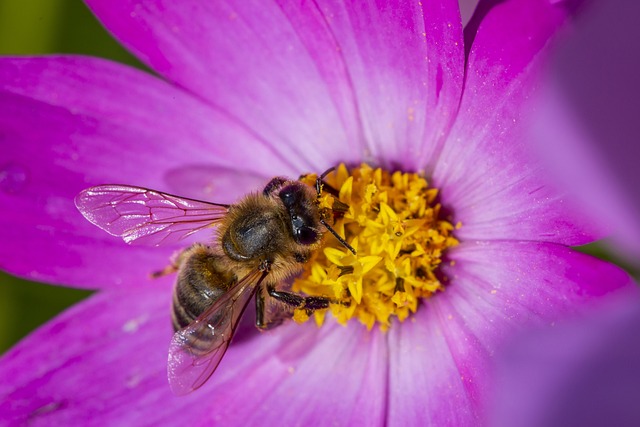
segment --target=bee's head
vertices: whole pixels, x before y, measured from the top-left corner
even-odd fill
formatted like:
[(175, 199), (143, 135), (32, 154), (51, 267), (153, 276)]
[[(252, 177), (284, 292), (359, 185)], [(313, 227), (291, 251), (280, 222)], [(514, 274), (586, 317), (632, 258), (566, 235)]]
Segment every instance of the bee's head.
[(308, 186), (300, 182), (293, 181), (286, 184), (278, 191), (278, 195), (284, 206), (287, 211), (290, 221), (292, 234), (294, 239), (298, 244), (307, 245), (313, 245), (321, 238), (318, 207), (315, 201), (315, 192)]

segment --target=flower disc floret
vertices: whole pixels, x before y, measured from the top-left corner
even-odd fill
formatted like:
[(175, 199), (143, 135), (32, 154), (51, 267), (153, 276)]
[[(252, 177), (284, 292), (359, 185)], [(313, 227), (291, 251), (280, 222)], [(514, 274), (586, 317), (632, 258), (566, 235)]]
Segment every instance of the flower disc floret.
[[(323, 249), (316, 252), (306, 265), (303, 274), (294, 281), (293, 289), (310, 295), (327, 296), (337, 301), (328, 308), (341, 324), (346, 324), (351, 318), (356, 318), (370, 329), (377, 323), (386, 331), (394, 317), (402, 321), (417, 311), (421, 299), (430, 297), (435, 293), (444, 289), (442, 281), (436, 273), (446, 249), (459, 244), (452, 232), (456, 229), (451, 222), (441, 218), (441, 207), (437, 200), (438, 190), (429, 186), (425, 178), (415, 173), (390, 172), (364, 164), (349, 171), (344, 164), (327, 177), (325, 190), (319, 200), (320, 206), (334, 222), (333, 227), (356, 251), (355, 255), (337, 240), (327, 236)], [(297, 310), (293, 319), (301, 323), (309, 318), (305, 310)], [(316, 323), (322, 324), (327, 311), (314, 313)], [(310, 185), (317, 179), (314, 174), (301, 178)], [(325, 191), (331, 188), (337, 191)]]

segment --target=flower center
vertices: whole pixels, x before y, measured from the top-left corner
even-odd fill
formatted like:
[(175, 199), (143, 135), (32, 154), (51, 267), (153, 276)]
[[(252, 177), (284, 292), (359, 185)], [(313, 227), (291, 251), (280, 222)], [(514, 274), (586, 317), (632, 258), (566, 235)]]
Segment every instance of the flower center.
[[(339, 323), (345, 324), (354, 317), (371, 329), (377, 321), (383, 331), (388, 329), (394, 316), (401, 322), (417, 311), (421, 299), (429, 297), (445, 288), (435, 273), (446, 249), (459, 243), (453, 235), (454, 227), (451, 222), (439, 218), (441, 206), (436, 201), (438, 190), (429, 187), (426, 179), (414, 173), (390, 172), (364, 164), (349, 171), (342, 163), (325, 181), (327, 185), (319, 201), (322, 210), (333, 211), (334, 221), (333, 227), (357, 251), (355, 255), (334, 238), (327, 237), (321, 250), (316, 251), (305, 267), (304, 272), (293, 282), (293, 290), (315, 296), (328, 296), (336, 301), (329, 309)], [(301, 323), (310, 317), (304, 310), (296, 310), (294, 320)], [(326, 310), (313, 313), (318, 326), (323, 323)], [(315, 181), (316, 175), (307, 175), (301, 179), (311, 186)], [(338, 197), (327, 191), (329, 186), (339, 193)]]

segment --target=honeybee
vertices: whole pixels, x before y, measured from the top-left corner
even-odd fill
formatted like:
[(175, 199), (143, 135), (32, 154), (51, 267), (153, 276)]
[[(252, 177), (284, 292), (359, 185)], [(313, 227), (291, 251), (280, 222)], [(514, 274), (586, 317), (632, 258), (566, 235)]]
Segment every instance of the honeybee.
[[(180, 253), (173, 264), (162, 273), (178, 272), (172, 303), (172, 320), (175, 332), (169, 348), (168, 375), (171, 388), (178, 395), (186, 394), (202, 386), (215, 371), (228, 347), (249, 301), (254, 297), (256, 308), (256, 326), (263, 330), (278, 324), (297, 308), (310, 312), (328, 307), (333, 301), (326, 297), (304, 296), (281, 289), (280, 283), (300, 270), (313, 252), (319, 248), (325, 231), (329, 231), (346, 247), (355, 253), (354, 249), (328, 224), (329, 214), (317, 204), (324, 184), (323, 178), (334, 168), (317, 177), (315, 190), (302, 182), (280, 177), (273, 178), (260, 193), (249, 194), (236, 204), (220, 204), (184, 198), (144, 188), (122, 185), (103, 185), (83, 190), (75, 199), (76, 206), (87, 220), (110, 234), (122, 237), (126, 243), (139, 242), (155, 245), (172, 243), (211, 226), (217, 226), (217, 236), (211, 244), (195, 244)], [(285, 310), (273, 309), (273, 302)]]

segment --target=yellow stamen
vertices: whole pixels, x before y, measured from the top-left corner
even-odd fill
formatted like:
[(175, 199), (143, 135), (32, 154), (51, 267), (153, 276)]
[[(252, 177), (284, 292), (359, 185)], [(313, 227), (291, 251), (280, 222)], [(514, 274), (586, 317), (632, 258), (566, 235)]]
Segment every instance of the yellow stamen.
[[(356, 256), (332, 237), (326, 236), (323, 250), (317, 251), (306, 265), (303, 274), (294, 281), (292, 290), (312, 295), (329, 297), (337, 301), (328, 308), (340, 324), (346, 324), (351, 318), (356, 318), (370, 329), (378, 322), (382, 330), (388, 329), (394, 316), (402, 322), (418, 309), (420, 300), (445, 289), (435, 274), (445, 249), (459, 244), (452, 232), (461, 226), (440, 218), (440, 205), (436, 203), (437, 189), (430, 188), (426, 180), (417, 174), (397, 172), (391, 173), (364, 164), (349, 171), (342, 163), (325, 181), (339, 192), (339, 202), (348, 206), (348, 211), (336, 218), (333, 228), (357, 251)], [(331, 210), (336, 204), (336, 198), (325, 190), (319, 200), (320, 207), (332, 216)], [(293, 320), (303, 322), (311, 318), (303, 310), (297, 310)], [(314, 312), (314, 319), (319, 326), (324, 320), (325, 312)], [(307, 175), (301, 180), (314, 186), (316, 175)]]

